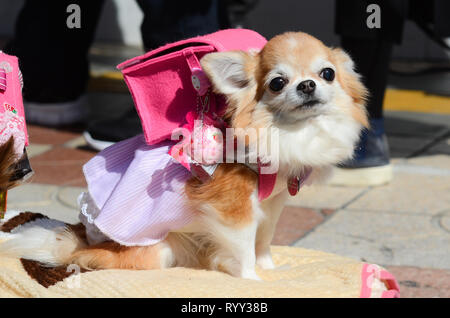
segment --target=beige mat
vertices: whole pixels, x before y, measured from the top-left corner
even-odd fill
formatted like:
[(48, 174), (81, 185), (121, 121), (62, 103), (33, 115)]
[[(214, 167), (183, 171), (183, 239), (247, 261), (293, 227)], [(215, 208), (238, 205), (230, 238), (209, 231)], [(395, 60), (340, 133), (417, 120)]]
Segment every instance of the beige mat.
[[(282, 246), (272, 246), (272, 252), (276, 268), (272, 270), (262, 270), (257, 267), (257, 272), (263, 281), (258, 281), (236, 278), (221, 272), (180, 268), (141, 271), (129, 270), (104, 270), (81, 273), (76, 266), (55, 268), (45, 268), (34, 262), (4, 257), (0, 257), (0, 297), (180, 297), (184, 298), (195, 297), (398, 297), (398, 286), (393, 277), (383, 269), (375, 265), (364, 264), (348, 258), (313, 250)], [(21, 214), (22, 219), (36, 218), (36, 214)], [(1, 233), (3, 237), (7, 238), (8, 233)]]

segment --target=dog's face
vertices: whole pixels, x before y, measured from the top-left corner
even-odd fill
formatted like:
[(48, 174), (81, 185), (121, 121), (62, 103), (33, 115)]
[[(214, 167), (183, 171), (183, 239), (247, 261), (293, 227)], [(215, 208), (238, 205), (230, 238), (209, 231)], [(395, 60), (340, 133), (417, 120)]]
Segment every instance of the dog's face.
[(301, 33), (285, 34), (270, 41), (261, 53), (260, 68), (258, 72), (258, 99), (268, 107), (270, 111), (278, 115), (278, 119), (281, 124), (303, 120), (309, 117), (327, 113), (330, 107), (339, 104), (340, 93), (344, 94), (340, 80), (341, 72), (352, 72), (352, 62), (342, 51), (332, 50), (324, 46), (319, 40)]
[(203, 67), (213, 84), (215, 91), (228, 97), (228, 116), (234, 128), (266, 128), (275, 127), (279, 129), (279, 157), (280, 167), (289, 166), (288, 170), (294, 170), (303, 166), (321, 166), (335, 164), (351, 157), (355, 143), (363, 126), (368, 126), (364, 103), (367, 92), (356, 73), (351, 58), (342, 50), (329, 48), (317, 39), (304, 33), (289, 32), (275, 37), (269, 41), (260, 52), (229, 52), (208, 54), (201, 61)]

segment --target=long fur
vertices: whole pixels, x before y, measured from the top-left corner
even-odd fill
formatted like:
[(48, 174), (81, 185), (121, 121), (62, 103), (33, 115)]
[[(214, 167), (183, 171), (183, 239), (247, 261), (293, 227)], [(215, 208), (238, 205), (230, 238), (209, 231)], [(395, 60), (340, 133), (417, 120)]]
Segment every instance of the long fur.
[(10, 180), (13, 175), (14, 171), (14, 167), (17, 160), (14, 151), (14, 139), (12, 136), (7, 142), (0, 146), (0, 191), (5, 191), (15, 186), (18, 183)]
[[(250, 129), (277, 128), (280, 134), (278, 174), (274, 190), (268, 198), (259, 203), (257, 175), (248, 167), (241, 164), (220, 164), (210, 182), (202, 183), (193, 178), (186, 182), (185, 190), (188, 203), (198, 211), (198, 216), (192, 223), (176, 232), (170, 233), (161, 243), (144, 247), (127, 247), (111, 242), (88, 246), (83, 238), (82, 226), (65, 228), (35, 223), (19, 231), (8, 241), (0, 247), (0, 253), (14, 254), (52, 264), (64, 264), (75, 263), (86, 268), (110, 268), (151, 269), (178, 266), (203, 267), (225, 271), (235, 276), (256, 279), (255, 265), (267, 268), (274, 268), (270, 252), (270, 244), (287, 195), (287, 181), (290, 176), (300, 173), (307, 167), (314, 168), (309, 183), (324, 179), (332, 166), (351, 157), (362, 128), (368, 125), (364, 104), (368, 93), (354, 70), (351, 58), (342, 50), (329, 48), (315, 38), (300, 32), (290, 32), (278, 36), (269, 41), (261, 51), (211, 53), (202, 58), (201, 64), (212, 83), (215, 92), (227, 97), (228, 105), (225, 117), (233, 128), (243, 128), (244, 133)], [(317, 85), (315, 93), (320, 100), (319, 105), (312, 108), (302, 107), (305, 97), (298, 93), (298, 84), (304, 79), (313, 79)], [(269, 89), (269, 82), (276, 76), (285, 76), (287, 85), (280, 92), (274, 92)], [(337, 77), (331, 82), (326, 82), (319, 74), (324, 67), (334, 68)], [(263, 131), (257, 134), (258, 142), (267, 137)], [(259, 153), (262, 158), (269, 157), (268, 153)], [(252, 145), (247, 138), (247, 147)]]
[(7, 240), (0, 245), (0, 254), (7, 256), (22, 256), (28, 259), (37, 260), (50, 266), (60, 265), (65, 263), (69, 260), (72, 253), (78, 249), (86, 246), (79, 235), (71, 228), (65, 226), (65, 223), (55, 220), (44, 218), (24, 224), (15, 228), (7, 238)]

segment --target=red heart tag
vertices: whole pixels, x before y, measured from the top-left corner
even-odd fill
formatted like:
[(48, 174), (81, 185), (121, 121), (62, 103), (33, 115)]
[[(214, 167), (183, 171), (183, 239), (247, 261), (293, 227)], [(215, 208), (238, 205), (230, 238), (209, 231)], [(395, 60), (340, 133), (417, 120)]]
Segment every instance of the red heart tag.
[(298, 192), (300, 188), (300, 182), (299, 177), (295, 176), (294, 177), (290, 177), (287, 182), (288, 190), (291, 196), (295, 196)]

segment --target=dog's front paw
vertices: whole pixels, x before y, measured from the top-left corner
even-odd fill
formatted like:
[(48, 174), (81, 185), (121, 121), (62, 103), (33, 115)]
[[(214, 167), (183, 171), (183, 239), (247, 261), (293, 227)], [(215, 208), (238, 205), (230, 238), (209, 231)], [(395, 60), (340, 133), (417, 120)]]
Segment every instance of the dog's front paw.
[(275, 268), (275, 264), (273, 262), (271, 254), (270, 253), (265, 253), (258, 256), (257, 255), (256, 264), (263, 269), (273, 269)]
[(243, 270), (241, 274), (241, 278), (248, 279), (257, 280), (261, 280), (261, 278), (256, 274), (255, 270)]

